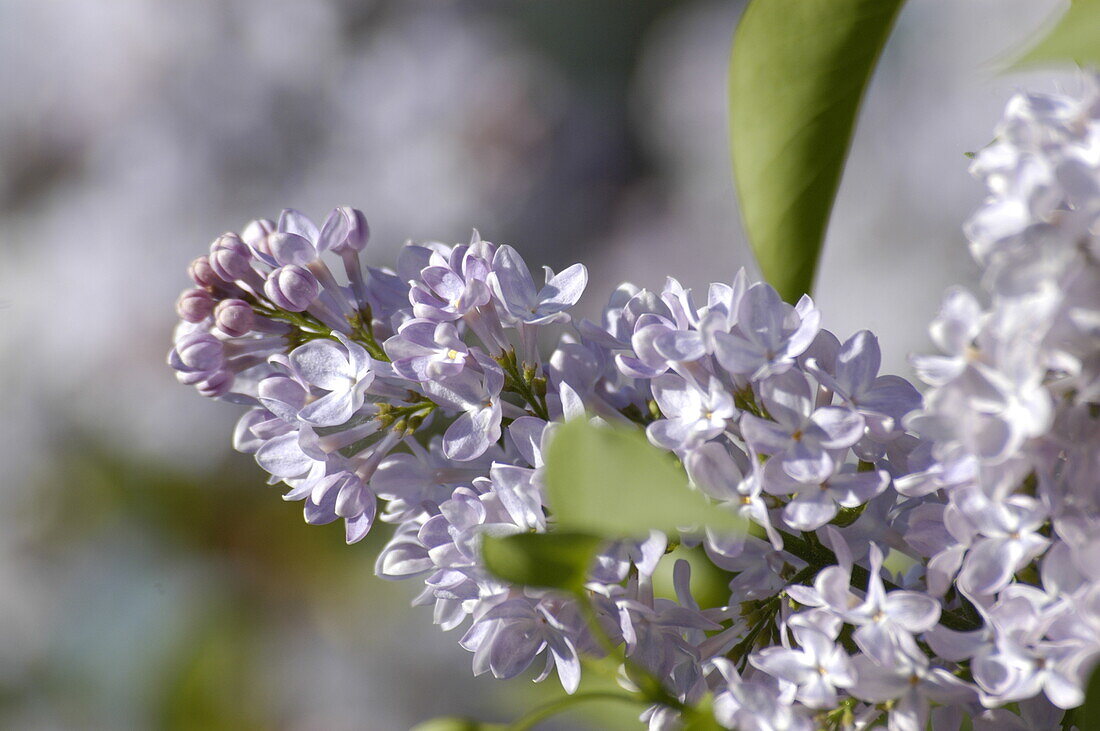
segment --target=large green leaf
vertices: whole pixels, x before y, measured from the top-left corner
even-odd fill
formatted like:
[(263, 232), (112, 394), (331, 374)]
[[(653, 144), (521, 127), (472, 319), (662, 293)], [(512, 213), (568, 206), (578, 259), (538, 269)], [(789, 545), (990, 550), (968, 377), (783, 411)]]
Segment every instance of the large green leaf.
[(638, 428), (611, 426), (596, 427), (581, 418), (562, 425), (552, 439), (546, 459), (546, 482), (550, 509), (560, 529), (612, 538), (643, 537), (652, 529), (673, 532), (682, 527), (707, 525), (719, 530), (743, 530), (743, 521), (733, 512), (709, 503), (703, 495), (689, 487), (687, 477), (673, 456), (650, 445)]
[(730, 138), (734, 172), (745, 226), (765, 278), (791, 303), (810, 290), (863, 94), (903, 0), (751, 0), (735, 33), (730, 64)]
[(521, 534), (499, 537), (489, 535), (483, 536), (482, 555), (486, 566), (494, 575), (508, 582), (529, 586), (553, 588), (576, 592), (582, 589), (588, 571), (602, 540), (586, 534), (556, 532), (540, 534)]
[(1084, 65), (1100, 65), (1100, 0), (1072, 0), (1068, 8), (1057, 23), (1052, 25), (1040, 41), (1015, 62), (1014, 68), (1069, 61)]

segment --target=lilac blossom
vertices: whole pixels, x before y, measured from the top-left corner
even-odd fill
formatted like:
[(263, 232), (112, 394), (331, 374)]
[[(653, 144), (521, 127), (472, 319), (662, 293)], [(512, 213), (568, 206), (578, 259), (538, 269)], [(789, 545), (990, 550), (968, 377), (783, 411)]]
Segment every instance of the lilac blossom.
[(752, 656), (751, 661), (754, 666), (784, 682), (792, 684), (797, 688), (795, 697), (809, 708), (829, 708), (836, 705), (838, 698), (837, 690), (849, 687), (855, 682), (854, 670), (846, 652), (835, 644), (835, 639), (816, 629), (808, 627), (795, 627), (792, 632), (799, 646), (797, 650), (784, 647), (770, 647)]
[(528, 325), (540, 325), (567, 320), (566, 311), (577, 303), (587, 283), (587, 269), (581, 264), (574, 264), (556, 275), (550, 270), (546, 269), (546, 284), (537, 290), (526, 264), (511, 246), (500, 246), (494, 256), (488, 282), (506, 318), (511, 322)]
[(944, 669), (930, 667), (927, 658), (920, 653), (912, 654), (897, 652), (883, 662), (878, 662), (866, 655), (855, 658), (853, 662), (856, 679), (851, 690), (853, 696), (872, 703), (895, 702), (888, 717), (888, 728), (892, 731), (923, 731), (927, 728), (931, 704), (959, 704), (972, 700), (974, 693), (966, 684)]
[(790, 477), (778, 461), (770, 460), (763, 469), (763, 488), (770, 494), (790, 496), (790, 500), (783, 509), (783, 521), (796, 530), (815, 530), (828, 523), (837, 515), (838, 507), (855, 508), (867, 502), (886, 489), (890, 481), (889, 474), (882, 470), (859, 471), (855, 465), (843, 465), (826, 479), (814, 482), (800, 482)]
[(409, 320), (399, 329), (398, 334), (386, 341), (384, 345), (387, 355), (392, 359), (395, 372), (402, 377), (414, 381), (440, 380), (458, 374), (462, 371), (469, 353), (468, 348), (459, 336), (457, 329), (449, 322), (436, 323), (428, 320)]
[(716, 355), (723, 367), (734, 373), (751, 376), (754, 380), (787, 371), (794, 364), (794, 360), (811, 344), (819, 329), (820, 315), (809, 298), (804, 296), (794, 308), (783, 302), (773, 288), (757, 283), (749, 288), (739, 302), (736, 333), (716, 333)]
[(303, 382), (328, 393), (303, 407), (298, 415), (300, 419), (315, 426), (334, 426), (343, 424), (351, 418), (352, 414), (363, 406), (366, 391), (373, 382), (376, 370), (373, 361), (362, 347), (346, 338), (342, 333), (333, 333), (340, 341), (339, 345), (328, 340), (318, 340), (308, 343), (291, 352), (290, 363)]
[[(474, 653), (474, 675), (490, 670), (496, 678), (511, 678), (525, 670), (539, 654), (546, 654), (546, 664), (542, 674), (543, 679), (556, 669), (566, 693), (576, 692), (581, 676), (580, 660), (573, 639), (578, 633), (580, 618), (567, 607), (561, 607), (559, 602), (542, 601), (538, 602), (525, 598), (513, 598), (493, 606), (474, 623), (461, 642), (464, 648)], [(565, 615), (559, 618), (554, 610)]]
[(441, 403), (462, 413), (444, 433), (443, 450), (448, 458), (460, 461), (467, 461), (481, 456), (501, 435), (502, 404), (500, 394), (505, 382), (503, 371), (492, 361), (483, 358), (479, 364), (483, 370), (480, 374), (470, 368), (442, 381), (428, 381), (425, 385), (426, 394)]
[(689, 450), (719, 435), (725, 429), (727, 424), (737, 413), (732, 397), (717, 379), (710, 379), (705, 390), (675, 375), (665, 374), (654, 379), (651, 387), (655, 398), (662, 412), (667, 418), (655, 421), (647, 427), (647, 433), (652, 443), (670, 450)]
[[(1077, 705), (1100, 654), (1100, 499), (1096, 498), (1100, 348), (1100, 106), (1094, 89), (1083, 100), (1020, 94), (1009, 104), (995, 143), (979, 152), (971, 169), (990, 192), (965, 229), (982, 275), (979, 295), (951, 289), (930, 330), (939, 353), (912, 359), (928, 389), (922, 397), (904, 378), (880, 374), (881, 354), (876, 336), (862, 330), (843, 342), (822, 326), (809, 297), (789, 306), (765, 283), (750, 284), (743, 271), (698, 296), (671, 277), (659, 291), (623, 285), (613, 293), (599, 318), (569, 327), (588, 274), (578, 263), (537, 286), (518, 251), (473, 237), (468, 244), (409, 244), (391, 269), (364, 267), (358, 256), (370, 236), (365, 217), (355, 209), (336, 208), (321, 227), (293, 209), (223, 236), (188, 268), (193, 285), (176, 304), (181, 319), (168, 360), (179, 380), (205, 395), (248, 407), (232, 437), (314, 524), (344, 520), (347, 542), (361, 540), (378, 517), (396, 527), (375, 566), (379, 577), (422, 582), (415, 605), (428, 605), (442, 630), (465, 627), (461, 644), (473, 654), (473, 671), (510, 679), (542, 660), (538, 680), (555, 673), (568, 693), (579, 687), (582, 655), (608, 655), (626, 693), (650, 692), (642, 719), (654, 729), (675, 728), (710, 695), (719, 724), (740, 729), (870, 728), (954, 727), (968, 714), (976, 726), (1053, 728)], [(705, 524), (692, 533), (610, 541), (598, 550), (578, 595), (510, 585), (486, 571), (479, 549), (485, 537), (558, 530), (546, 498), (546, 458), (560, 422), (576, 418), (632, 424), (682, 463), (692, 485), (718, 506), (749, 518), (746, 535), (721, 534)], [(661, 593), (662, 568), (672, 562), (674, 598)], [(696, 578), (719, 573), (707, 605)], [(547, 328), (556, 348), (544, 358), (537, 343)]]
[(976, 490), (971, 489), (959, 493), (960, 508), (971, 520), (981, 537), (974, 542), (967, 553), (959, 577), (960, 586), (973, 593), (983, 595), (992, 594), (1006, 587), (1014, 574), (1044, 551), (1051, 541), (1037, 533), (1046, 518), (1045, 511), (1037, 501), (1024, 495), (1017, 495), (998, 501), (990, 500)]
[(920, 404), (920, 394), (909, 382), (897, 376), (878, 374), (881, 362), (881, 354), (877, 339), (871, 332), (865, 330), (857, 333), (841, 345), (835, 356), (835, 363), (830, 371), (823, 371), (815, 360), (808, 363), (808, 369), (822, 384), (835, 392), (848, 406), (861, 414), (872, 437), (880, 441), (902, 433), (901, 426), (902, 419)]
[(789, 476), (803, 482), (822, 481), (831, 475), (836, 463), (833, 452), (850, 447), (858, 441), (863, 431), (863, 418), (856, 412), (842, 407), (828, 406), (816, 408), (810, 385), (803, 373), (791, 371), (769, 377), (759, 386), (763, 406), (773, 421), (747, 413), (741, 420), (740, 425), (746, 441), (757, 451), (779, 461)]
[(825, 607), (846, 623), (856, 626), (853, 638), (863, 653), (887, 663), (896, 651), (919, 652), (913, 636), (934, 628), (941, 614), (940, 604), (933, 598), (920, 592), (900, 590), (886, 592), (880, 572), (883, 558), (880, 548), (872, 543), (870, 550), (870, 577), (865, 597), (861, 597), (852, 591), (850, 567), (843, 559), (840, 565), (829, 567), (820, 573), (814, 583), (815, 597), (806, 600), (814, 605)]

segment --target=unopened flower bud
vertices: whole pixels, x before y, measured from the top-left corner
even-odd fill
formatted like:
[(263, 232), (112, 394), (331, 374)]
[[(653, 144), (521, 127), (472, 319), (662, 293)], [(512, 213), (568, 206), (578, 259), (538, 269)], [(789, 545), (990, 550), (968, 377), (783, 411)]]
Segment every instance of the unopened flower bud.
[(322, 231), (320, 238), (319, 248), (325, 247), (337, 254), (362, 251), (367, 244), (370, 236), (369, 225), (363, 213), (357, 209), (346, 206), (342, 206), (333, 210)]
[(226, 233), (219, 237), (211, 246), (209, 258), (210, 266), (217, 275), (227, 282), (232, 282), (246, 277), (252, 270), (250, 264), (252, 256), (250, 249), (236, 233)]
[(184, 291), (177, 300), (176, 309), (180, 318), (188, 322), (195, 323), (200, 322), (210, 315), (214, 309), (216, 302), (213, 296), (206, 289), (193, 288)]
[(219, 369), (224, 364), (224, 343), (207, 332), (201, 331), (187, 334), (178, 340), (174, 351), (178, 358), (179, 363), (186, 368), (194, 371), (209, 372)]
[(234, 375), (229, 369), (221, 369), (195, 384), (196, 390), (202, 395), (206, 397), (215, 398), (223, 396), (230, 391), (235, 379)]
[(314, 275), (306, 269), (294, 264), (281, 267), (271, 272), (266, 281), (264, 287), (265, 294), (276, 306), (287, 311), (298, 312), (306, 310), (319, 294), (320, 286)]
[(216, 325), (221, 331), (232, 337), (242, 337), (252, 331), (255, 321), (255, 315), (250, 305), (245, 301), (238, 299), (227, 299), (218, 303), (214, 311)]
[(192, 261), (188, 270), (188, 274), (197, 285), (201, 287), (213, 288), (221, 285), (224, 283), (211, 266), (208, 257), (201, 256)]
[(269, 234), (273, 233), (277, 230), (276, 223), (267, 219), (258, 219), (250, 222), (244, 229), (242, 233), (242, 238), (246, 244), (253, 248), (253, 250), (259, 251), (259, 247)]

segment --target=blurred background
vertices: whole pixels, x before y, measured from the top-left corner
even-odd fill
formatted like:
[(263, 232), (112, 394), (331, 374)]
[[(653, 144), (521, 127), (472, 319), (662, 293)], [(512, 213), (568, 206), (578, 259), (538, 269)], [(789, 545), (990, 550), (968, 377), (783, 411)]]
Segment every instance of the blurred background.
[[(744, 3), (733, 0), (0, 0), (0, 383), (4, 385), (0, 478), (0, 727), (15, 729), (185, 728), (402, 729), (436, 714), (466, 714), (503, 722), (553, 688), (471, 677), (467, 652), (431, 625), (430, 610), (408, 606), (418, 587), (376, 579), (372, 567), (382, 536), (347, 548), (340, 525), (307, 527), (297, 505), (283, 503), (250, 459), (229, 450), (236, 407), (215, 404), (178, 385), (164, 362), (186, 266), (219, 233), (292, 205), (320, 218), (336, 204), (362, 207), (372, 224), (371, 263), (388, 264), (406, 237), (462, 242), (476, 226), (488, 240), (514, 244), (532, 264), (586, 262), (593, 276), (581, 309), (594, 314), (618, 281), (659, 287), (669, 274), (697, 288), (752, 264), (740, 229), (727, 160), (725, 74), (731, 32)], [(974, 280), (959, 226), (982, 197), (963, 154), (987, 143), (1005, 102), (1015, 89), (1076, 89), (1080, 82), (1069, 74), (998, 75), (998, 62), (1058, 6), (1057, 0), (910, 0), (870, 89), (834, 216), (816, 291), (828, 327), (844, 337), (865, 326), (880, 334), (888, 369), (908, 376), (907, 353), (927, 348), (925, 328), (946, 285)], [(565, 717), (556, 728), (621, 728), (621, 717)]]

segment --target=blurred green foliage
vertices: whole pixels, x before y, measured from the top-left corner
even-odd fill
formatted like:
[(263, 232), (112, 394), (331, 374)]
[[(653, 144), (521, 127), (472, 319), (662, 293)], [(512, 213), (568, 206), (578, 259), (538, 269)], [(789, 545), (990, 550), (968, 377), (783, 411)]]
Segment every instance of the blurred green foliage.
[[(188, 472), (110, 449), (92, 435), (75, 434), (62, 440), (69, 446), (40, 478), (36, 513), (42, 521), (34, 549), (46, 568), (62, 566), (81, 554), (112, 553), (109, 544), (131, 533), (137, 537), (123, 542), (145, 548), (155, 571), (163, 570), (167, 582), (181, 561), (198, 566), (197, 595), (178, 606), (185, 616), (175, 624), (180, 630), (161, 647), (123, 647), (118, 652), (157, 655), (145, 663), (152, 675), (145, 677), (144, 710), (150, 728), (269, 728), (281, 726), (273, 705), (255, 683), (260, 648), (290, 618), (303, 616), (316, 604), (331, 606), (355, 597), (349, 587), (373, 580), (369, 568), (390, 530), (384, 524), (360, 545), (345, 546), (342, 525), (308, 526), (301, 517), (301, 505), (280, 501), (278, 487), (264, 488), (260, 472), (245, 455), (232, 455)], [(88, 681), (63, 670), (46, 685), (64, 697)], [(382, 608), (406, 603), (408, 597), (385, 592), (377, 599)], [(104, 629), (90, 623), (79, 632), (95, 633)], [(125, 591), (125, 587), (103, 586), (103, 591)], [(164, 591), (155, 578), (153, 590)]]

